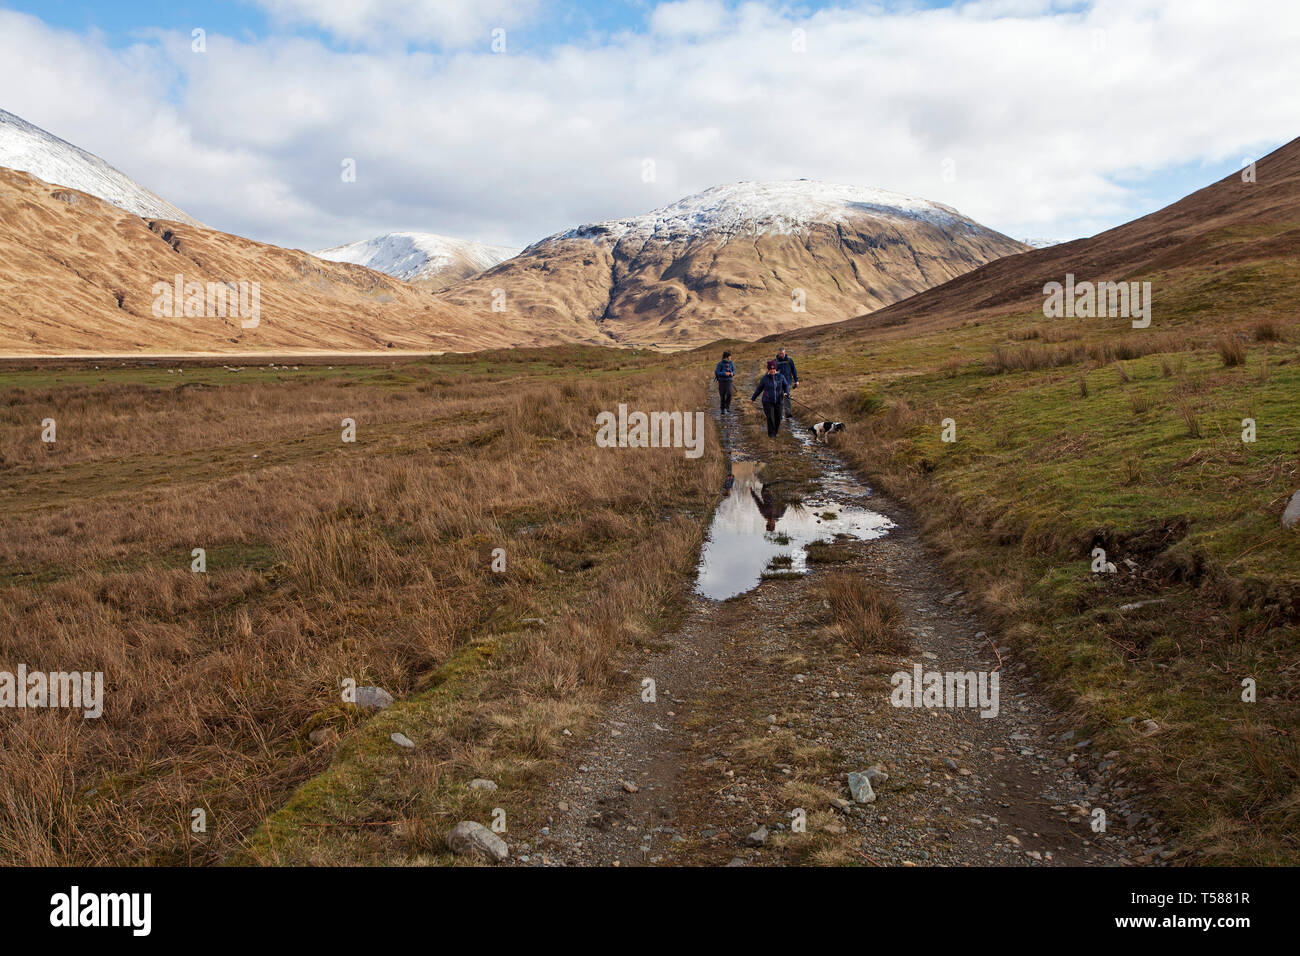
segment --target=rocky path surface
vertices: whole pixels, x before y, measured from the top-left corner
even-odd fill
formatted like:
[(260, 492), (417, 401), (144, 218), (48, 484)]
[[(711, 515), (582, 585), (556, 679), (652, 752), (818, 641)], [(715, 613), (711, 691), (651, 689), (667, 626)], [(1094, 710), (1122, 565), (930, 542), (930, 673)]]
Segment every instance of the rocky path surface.
[[(832, 565), (810, 564), (806, 575), (769, 580), (739, 597), (720, 602), (696, 596), (681, 627), (627, 670), (627, 692), (615, 701), (589, 741), (571, 751), (525, 833), (511, 833), (514, 865), (1119, 865), (1160, 863), (1170, 853), (1112, 755), (1097, 753), (1054, 715), (1010, 651), (988, 635), (921, 543), (907, 510), (857, 483), (832, 449), (809, 442), (806, 431), (794, 426), (823, 475), (821, 502), (870, 507), (895, 523), (883, 538), (840, 541), (846, 560)], [(832, 635), (822, 590), (827, 575), (848, 570), (880, 583), (896, 595), (912, 650), (904, 653), (856, 653)], [(976, 708), (897, 707), (890, 704), (891, 674), (925, 670), (998, 673), (999, 715), (984, 719)], [(733, 415), (722, 424), (735, 460), (761, 456), (764, 449), (748, 447)], [(1094, 808), (1106, 811), (1106, 831), (1093, 831)], [(859, 786), (861, 772), (873, 782), (874, 800)], [(646, 699), (645, 679), (654, 680), (654, 701)]]

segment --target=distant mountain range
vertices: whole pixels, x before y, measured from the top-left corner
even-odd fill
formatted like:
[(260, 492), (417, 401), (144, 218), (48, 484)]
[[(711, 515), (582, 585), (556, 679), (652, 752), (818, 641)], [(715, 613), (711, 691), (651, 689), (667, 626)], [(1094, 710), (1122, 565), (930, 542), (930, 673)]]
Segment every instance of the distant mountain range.
[(519, 248), (498, 246), (422, 232), (398, 232), (314, 252), (317, 257), (330, 261), (358, 264), (409, 282), (440, 288), (477, 274), (518, 253)]
[[(563, 343), (612, 344), (684, 348), (723, 338), (747, 339), (837, 321), (893, 303), (1029, 246), (989, 229), (944, 205), (878, 189), (809, 181), (745, 182), (718, 186), (644, 215), (582, 225), (541, 240), (522, 251), (427, 233), (392, 233), (307, 255), (208, 229), (105, 162), (9, 113), (0, 112), (0, 174), (0, 352), (331, 350), (399, 348), (436, 351)], [(262, 321), (247, 326), (228, 315), (158, 315), (155, 288), (179, 276), (207, 287), (256, 283), (262, 290)], [(140, 219), (123, 222), (122, 211)]]

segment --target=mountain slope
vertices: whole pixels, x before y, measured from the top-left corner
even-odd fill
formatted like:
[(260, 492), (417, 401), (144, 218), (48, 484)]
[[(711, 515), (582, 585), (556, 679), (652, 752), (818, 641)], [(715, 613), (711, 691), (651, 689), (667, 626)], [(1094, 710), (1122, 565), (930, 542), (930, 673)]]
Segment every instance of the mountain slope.
[(520, 250), (516, 248), (491, 245), (429, 233), (399, 232), (317, 251), (312, 254), (328, 261), (358, 264), (409, 282), (436, 288), (441, 288), (479, 273), (517, 254)]
[(964, 217), (950, 207), (877, 189), (800, 181), (722, 185), (642, 216), (585, 225), (544, 239), (483, 275), (451, 287), (438, 298), (460, 308), (479, 312), (504, 294), (507, 310), (541, 316), (554, 325), (594, 326), (607, 338), (622, 344), (687, 347), (722, 338), (750, 338), (846, 318), (867, 309), (878, 308), (1027, 247)]
[(0, 108), (0, 166), (25, 172), (48, 183), (67, 187), (91, 194), (138, 216), (201, 225), (197, 221), (128, 177), (97, 156), (75, 146)]
[[(595, 325), (513, 310), (463, 309), (440, 301), (428, 291), (363, 266), (325, 261), (302, 251), (280, 248), (194, 225), (140, 218), (86, 193), (50, 185), (23, 172), (0, 169), (0, 354), (38, 354), (135, 352), (376, 350), (390, 347), (426, 351), (468, 351), (498, 347), (609, 343)], [(255, 327), (244, 328), (239, 316), (208, 314), (206, 287), (257, 283), (261, 318)], [(159, 282), (171, 288), (176, 276), (204, 286), (205, 300), (194, 315), (155, 316)]]
[[(1160, 210), (1100, 234), (999, 260), (876, 312), (813, 333), (837, 336), (892, 328), (909, 335), (920, 329), (948, 327), (979, 319), (1028, 314), (1042, 321), (1043, 285), (1073, 274), (1077, 281), (1152, 281), (1152, 328), (1181, 323), (1215, 308), (1227, 319), (1256, 314), (1273, 318), (1281, 306), (1300, 305), (1300, 139), (1294, 140), (1256, 162), (1255, 181), (1246, 181), (1236, 172)], [(1129, 328), (1127, 319), (1080, 320)]]
[[(51, 186), (25, 173), (0, 168), (0, 327), (0, 352), (12, 354), (293, 350), (369, 350), (389, 348), (465, 351), (495, 346), (550, 344), (570, 340), (543, 326), (537, 330), (460, 314), (439, 304), (429, 293), (359, 265), (329, 263), (310, 255), (187, 224), (139, 218), (86, 193)], [(250, 306), (253, 283), (257, 283), (259, 321), (248, 329), (230, 307), (225, 318), (206, 308), (208, 290), (225, 285), (234, 301), (232, 284), (246, 283)], [(155, 314), (160, 292), (173, 287), (176, 275), (205, 289), (198, 315)]]

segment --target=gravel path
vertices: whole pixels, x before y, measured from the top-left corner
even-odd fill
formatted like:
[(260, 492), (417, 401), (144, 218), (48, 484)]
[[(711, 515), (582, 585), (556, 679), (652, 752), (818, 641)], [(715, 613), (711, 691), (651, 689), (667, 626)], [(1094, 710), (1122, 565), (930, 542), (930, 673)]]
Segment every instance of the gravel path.
[[(695, 597), (681, 627), (628, 669), (626, 692), (615, 700), (590, 739), (572, 749), (525, 831), (510, 834), (514, 865), (1158, 865), (1170, 852), (1112, 754), (1098, 754), (1055, 715), (1007, 647), (998, 648), (923, 545), (906, 509), (858, 484), (832, 449), (807, 442), (807, 432), (794, 427), (823, 474), (819, 503), (866, 506), (889, 517), (895, 526), (881, 539), (843, 542), (848, 561), (811, 567), (806, 576), (763, 581), (756, 589), (724, 603)], [(903, 654), (856, 653), (827, 634), (824, 577), (843, 570), (867, 576), (895, 593), (913, 649)], [(906, 708), (890, 706), (891, 675), (919, 664), (925, 671), (996, 671), (1000, 680), (999, 714), (987, 720), (972, 708)], [(854, 802), (846, 776), (875, 767), (875, 801)], [(735, 459), (761, 456), (761, 449), (748, 449), (734, 416), (722, 425)], [(1106, 832), (1093, 832), (1093, 810), (1106, 811)], [(645, 678), (655, 681), (655, 701), (643, 700)], [(756, 414), (738, 402), (741, 415)]]

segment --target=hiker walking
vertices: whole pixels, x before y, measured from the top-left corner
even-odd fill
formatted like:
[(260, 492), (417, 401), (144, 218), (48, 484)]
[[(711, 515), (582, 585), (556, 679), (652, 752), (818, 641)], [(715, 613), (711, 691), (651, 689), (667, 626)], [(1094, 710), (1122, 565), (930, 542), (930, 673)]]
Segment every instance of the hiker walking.
[(767, 362), (767, 370), (758, 383), (751, 397), (751, 402), (756, 401), (762, 393), (762, 406), (766, 417), (768, 437), (776, 437), (779, 431), (782, 415), (782, 401), (788, 399), (790, 386), (788, 381), (780, 371), (775, 360)]
[(724, 413), (728, 412), (731, 404), (733, 392), (733, 381), (735, 373), (735, 366), (731, 359), (731, 351), (723, 351), (721, 359), (715, 368), (715, 373), (720, 401), (720, 411)]
[(794, 361), (788, 354), (786, 348), (779, 348), (775, 361), (779, 370), (789, 384), (789, 388), (785, 396), (785, 417), (792, 417), (791, 391), (798, 386), (798, 376)]

